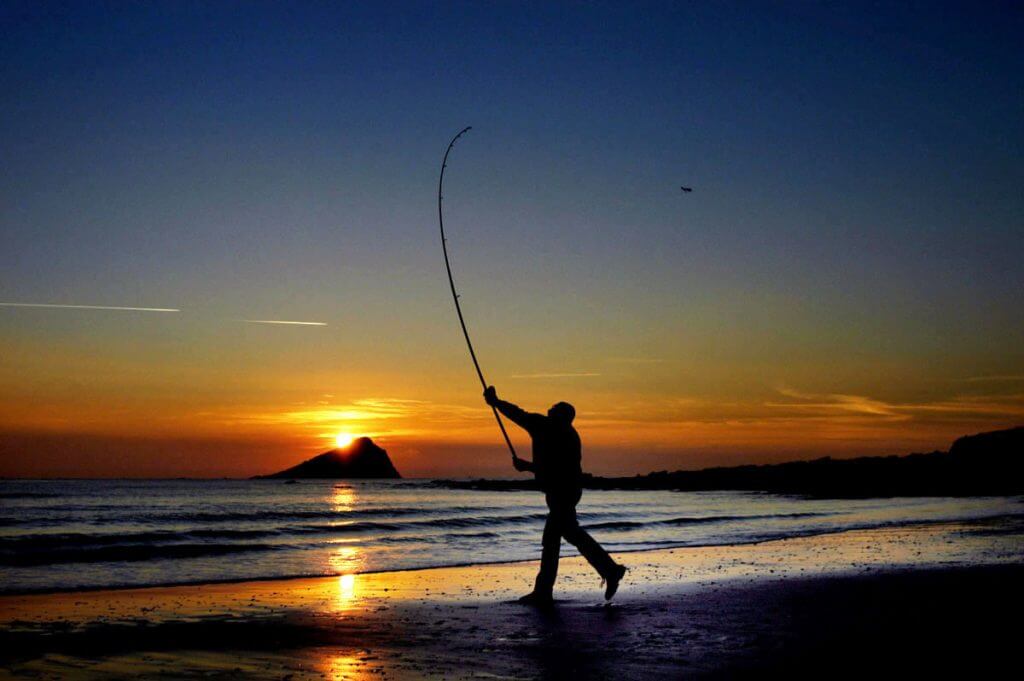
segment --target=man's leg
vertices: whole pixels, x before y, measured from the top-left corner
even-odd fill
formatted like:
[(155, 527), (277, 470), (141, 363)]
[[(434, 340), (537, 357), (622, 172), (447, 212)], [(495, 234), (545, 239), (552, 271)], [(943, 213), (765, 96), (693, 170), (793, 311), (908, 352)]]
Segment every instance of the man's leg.
[(541, 566), (535, 582), (534, 593), (543, 596), (551, 597), (557, 574), (561, 539), (561, 523), (556, 509), (550, 507), (543, 533)]
[(575, 507), (571, 507), (571, 512), (565, 515), (562, 525), (562, 536), (570, 543), (574, 545), (603, 578), (607, 579), (614, 575), (617, 565), (608, 553), (584, 530), (580, 527), (576, 516)]

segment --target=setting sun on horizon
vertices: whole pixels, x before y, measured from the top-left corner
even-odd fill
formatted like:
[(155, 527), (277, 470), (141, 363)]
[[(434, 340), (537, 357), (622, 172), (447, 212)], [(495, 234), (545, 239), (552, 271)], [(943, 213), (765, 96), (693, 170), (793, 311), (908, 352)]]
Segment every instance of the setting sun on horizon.
[(356, 438), (354, 434), (347, 432), (340, 432), (335, 435), (334, 440), (336, 447), (340, 448), (344, 448), (350, 445)]

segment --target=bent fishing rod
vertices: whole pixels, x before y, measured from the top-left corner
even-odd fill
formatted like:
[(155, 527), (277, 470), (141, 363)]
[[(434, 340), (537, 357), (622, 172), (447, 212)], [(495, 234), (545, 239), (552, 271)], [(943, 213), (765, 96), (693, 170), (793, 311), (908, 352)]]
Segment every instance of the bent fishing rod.
[[(468, 126), (453, 137), (447, 148), (443, 158), (440, 174), (438, 189), (438, 213), (442, 247), (450, 288), (458, 317), (470, 355), (482, 387), (486, 390), (488, 386), (477, 359), (466, 325), (459, 301), (460, 297), (456, 290), (447, 249), (447, 241), (443, 224), (442, 195), (444, 174), (448, 157), (455, 143), (462, 135), (472, 129)], [(497, 408), (492, 405), (492, 410), (502, 435), (508, 447), (514, 462), (517, 460), (517, 455)]]

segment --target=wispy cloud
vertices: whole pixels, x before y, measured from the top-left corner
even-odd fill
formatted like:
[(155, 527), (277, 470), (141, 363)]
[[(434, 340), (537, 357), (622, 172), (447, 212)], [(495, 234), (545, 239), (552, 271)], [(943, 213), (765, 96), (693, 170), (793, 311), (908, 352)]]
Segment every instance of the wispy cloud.
[(516, 379), (551, 379), (566, 378), (589, 377), (594, 377), (601, 376), (601, 373), (591, 372), (567, 372), (563, 373), (545, 373), (523, 374), (510, 375), (509, 378)]
[(955, 396), (931, 402), (891, 402), (865, 396), (845, 394), (810, 394), (784, 387), (776, 389), (780, 394), (793, 399), (783, 402), (770, 401), (763, 403), (765, 407), (795, 416), (805, 414), (810, 417), (835, 418), (845, 415), (870, 419), (896, 421), (933, 418), (937, 416), (965, 419), (1019, 417), (1024, 416), (1024, 395), (987, 395)]
[(784, 385), (782, 385), (775, 388), (776, 392), (783, 396), (797, 399), (806, 400), (816, 399), (814, 395), (796, 390)]
[(1019, 375), (1001, 375), (979, 376), (961, 379), (966, 382), (1005, 382), (1024, 381), (1024, 374)]
[(243, 320), (237, 320), (245, 323), (256, 324), (285, 325), (310, 326), (327, 326), (327, 322), (313, 321), (274, 320), (241, 319)]
[(371, 397), (330, 404), (321, 403), (304, 408), (265, 412), (233, 414), (222, 417), (224, 423), (233, 425), (270, 426), (286, 425), (319, 432), (326, 428), (343, 428), (349, 431), (374, 435), (405, 435), (440, 429), (447, 431), (489, 422), (491, 411), (483, 405), (472, 407), (437, 403), (411, 399)]
[(607, 361), (620, 363), (639, 364), (655, 364), (664, 363), (669, 360), (661, 358), (635, 357), (610, 357)]
[(781, 388), (777, 390), (783, 396), (791, 398), (796, 401), (780, 402), (765, 402), (764, 406), (775, 409), (779, 408), (803, 411), (822, 412), (845, 412), (864, 415), (902, 419), (907, 417), (897, 413), (898, 407), (883, 401), (864, 396), (845, 394), (812, 395), (787, 388)]
[(0, 302), (0, 307), (29, 308), (69, 309), (88, 310), (129, 311), (142, 312), (175, 313), (181, 312), (181, 310), (176, 308), (139, 307), (119, 306), (88, 305), (66, 304), (34, 303), (22, 303)]
[(343, 405), (332, 405), (330, 408), (287, 412), (278, 417), (290, 423), (307, 424), (347, 421), (374, 421), (396, 419), (410, 416), (429, 403), (423, 401), (391, 398), (368, 398), (355, 400)]

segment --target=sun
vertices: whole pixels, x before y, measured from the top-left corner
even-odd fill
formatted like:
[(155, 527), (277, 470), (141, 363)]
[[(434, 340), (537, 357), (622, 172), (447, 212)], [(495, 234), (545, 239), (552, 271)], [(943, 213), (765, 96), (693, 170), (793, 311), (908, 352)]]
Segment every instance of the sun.
[(355, 435), (345, 432), (340, 432), (335, 435), (335, 442), (337, 447), (342, 448), (346, 447), (351, 444), (354, 439), (355, 439)]

